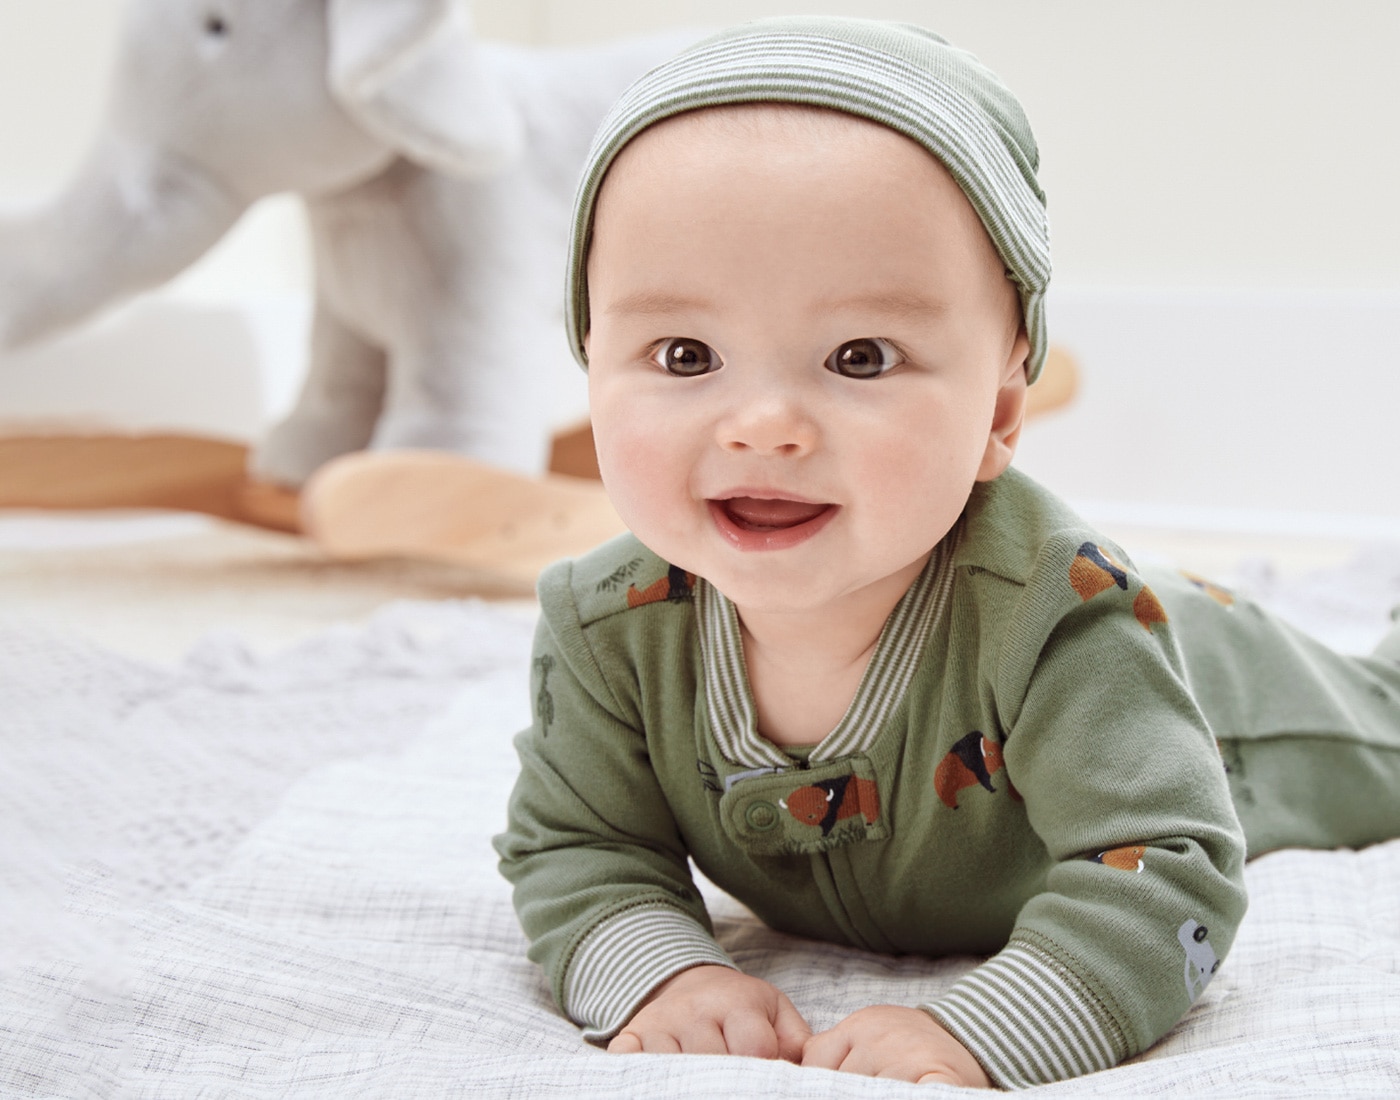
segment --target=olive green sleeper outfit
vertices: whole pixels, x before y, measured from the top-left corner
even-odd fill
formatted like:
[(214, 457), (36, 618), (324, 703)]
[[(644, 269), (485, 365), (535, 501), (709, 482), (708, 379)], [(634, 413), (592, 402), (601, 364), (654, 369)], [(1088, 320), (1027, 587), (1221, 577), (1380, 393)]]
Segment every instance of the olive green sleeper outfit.
[(655, 984), (692, 964), (733, 964), (715, 941), (687, 859), (776, 930), (890, 953), (990, 955), (948, 990), (922, 1003), (1007, 1088), (1103, 1070), (1155, 1043), (1198, 997), (1229, 948), (1245, 908), (1244, 855), (1288, 844), (1359, 846), (1400, 832), (1400, 635), (1376, 658), (1341, 658), (1228, 592), (1178, 574), (1147, 574), (1033, 481), (1014, 471), (976, 489), (963, 515), (889, 619), (849, 711), (819, 746), (789, 755), (756, 732), (735, 609), (707, 582), (668, 566), (627, 535), (544, 574), (534, 668), (535, 723), (516, 739), (523, 768), (511, 800), (509, 828), (496, 842), (527, 936), (563, 1010), (599, 1040), (620, 1030)]

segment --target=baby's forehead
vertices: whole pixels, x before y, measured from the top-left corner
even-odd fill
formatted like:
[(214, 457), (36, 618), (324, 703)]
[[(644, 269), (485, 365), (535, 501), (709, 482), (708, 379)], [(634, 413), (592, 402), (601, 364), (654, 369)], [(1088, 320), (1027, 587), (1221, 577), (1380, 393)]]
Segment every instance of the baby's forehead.
[[(615, 157), (599, 193), (588, 253), (589, 277), (605, 280), (610, 294), (628, 298), (644, 269), (653, 279), (690, 280), (699, 257), (710, 257), (714, 271), (750, 267), (754, 250), (785, 256), (791, 271), (811, 274), (814, 298), (826, 302), (945, 302), (943, 293), (930, 289), (944, 269), (957, 269), (959, 293), (976, 297), (988, 293), (1007, 300), (1007, 314), (1019, 323), (1020, 311), (1004, 266), (978, 214), (946, 166), (925, 147), (891, 127), (853, 113), (809, 105), (763, 101), (711, 106), (666, 117), (638, 133)], [(663, 256), (687, 256), (687, 263), (668, 263)], [(840, 284), (840, 293), (821, 279)], [(804, 285), (794, 274), (791, 286)]]
[[(826, 191), (833, 216), (865, 217), (899, 235), (897, 225), (933, 218), (957, 234), (959, 251), (995, 250), (982, 222), (947, 167), (923, 145), (884, 124), (849, 112), (806, 104), (762, 101), (713, 106), (671, 115), (642, 130), (618, 152), (601, 185), (593, 234), (605, 235), (618, 216), (628, 217), (637, 207), (674, 209), (682, 192), (691, 192), (701, 178), (724, 181), (706, 194), (705, 210), (726, 210), (725, 234), (742, 233), (755, 218), (780, 221), (796, 195)], [(809, 222), (794, 230), (804, 235), (821, 234), (822, 225)]]

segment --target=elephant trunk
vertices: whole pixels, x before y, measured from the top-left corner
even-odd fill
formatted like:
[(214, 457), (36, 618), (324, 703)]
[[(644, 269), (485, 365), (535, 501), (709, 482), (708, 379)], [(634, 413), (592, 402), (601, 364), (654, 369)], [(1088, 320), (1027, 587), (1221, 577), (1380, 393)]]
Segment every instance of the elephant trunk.
[(0, 348), (18, 346), (82, 320), (105, 305), (165, 281), (187, 267), (213, 245), (240, 216), (246, 206), (189, 163), (108, 137), (93, 153), (82, 171), (56, 200), (28, 215), (0, 219)]

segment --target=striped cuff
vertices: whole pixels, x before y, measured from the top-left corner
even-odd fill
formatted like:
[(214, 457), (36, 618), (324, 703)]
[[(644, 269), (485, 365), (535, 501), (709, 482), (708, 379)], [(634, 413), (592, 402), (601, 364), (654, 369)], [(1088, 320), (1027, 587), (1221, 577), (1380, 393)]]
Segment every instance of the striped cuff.
[(1003, 1088), (1022, 1088), (1075, 1077), (1113, 1067), (1130, 1053), (1121, 1028), (1086, 984), (1047, 952), (1022, 942), (1011, 945), (953, 985), (941, 998), (920, 1007), (931, 1014), (976, 1057), (991, 1078)]
[(704, 963), (738, 968), (698, 922), (673, 908), (658, 906), (630, 909), (603, 922), (589, 933), (573, 956), (564, 985), (564, 1008), (568, 1015), (585, 1029), (583, 1037), (591, 1041), (606, 1040), (618, 1032), (633, 1015), (641, 1001), (659, 984), (684, 969)]

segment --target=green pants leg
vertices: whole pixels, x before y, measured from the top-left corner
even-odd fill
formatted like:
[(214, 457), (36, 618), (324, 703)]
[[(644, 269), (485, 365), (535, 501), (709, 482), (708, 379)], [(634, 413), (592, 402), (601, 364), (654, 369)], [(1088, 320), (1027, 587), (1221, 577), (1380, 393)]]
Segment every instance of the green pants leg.
[(1152, 584), (1174, 625), (1190, 685), (1218, 741), (1251, 857), (1281, 847), (1357, 847), (1400, 836), (1400, 625), (1395, 628), (1369, 657), (1341, 655), (1249, 600), (1169, 571), (1153, 570)]
[(1305, 719), (1318, 717), (1317, 694), (1326, 698), (1326, 710), (1351, 719), (1321, 730), (1315, 720), (1303, 721), (1296, 733), (1283, 730), (1240, 737), (1222, 736), (1221, 751), (1251, 857), (1282, 847), (1358, 848), (1400, 835), (1400, 631), (1397, 627), (1368, 658), (1349, 658), (1309, 651), (1308, 668), (1299, 668), (1292, 689), (1310, 696), (1298, 710)]

